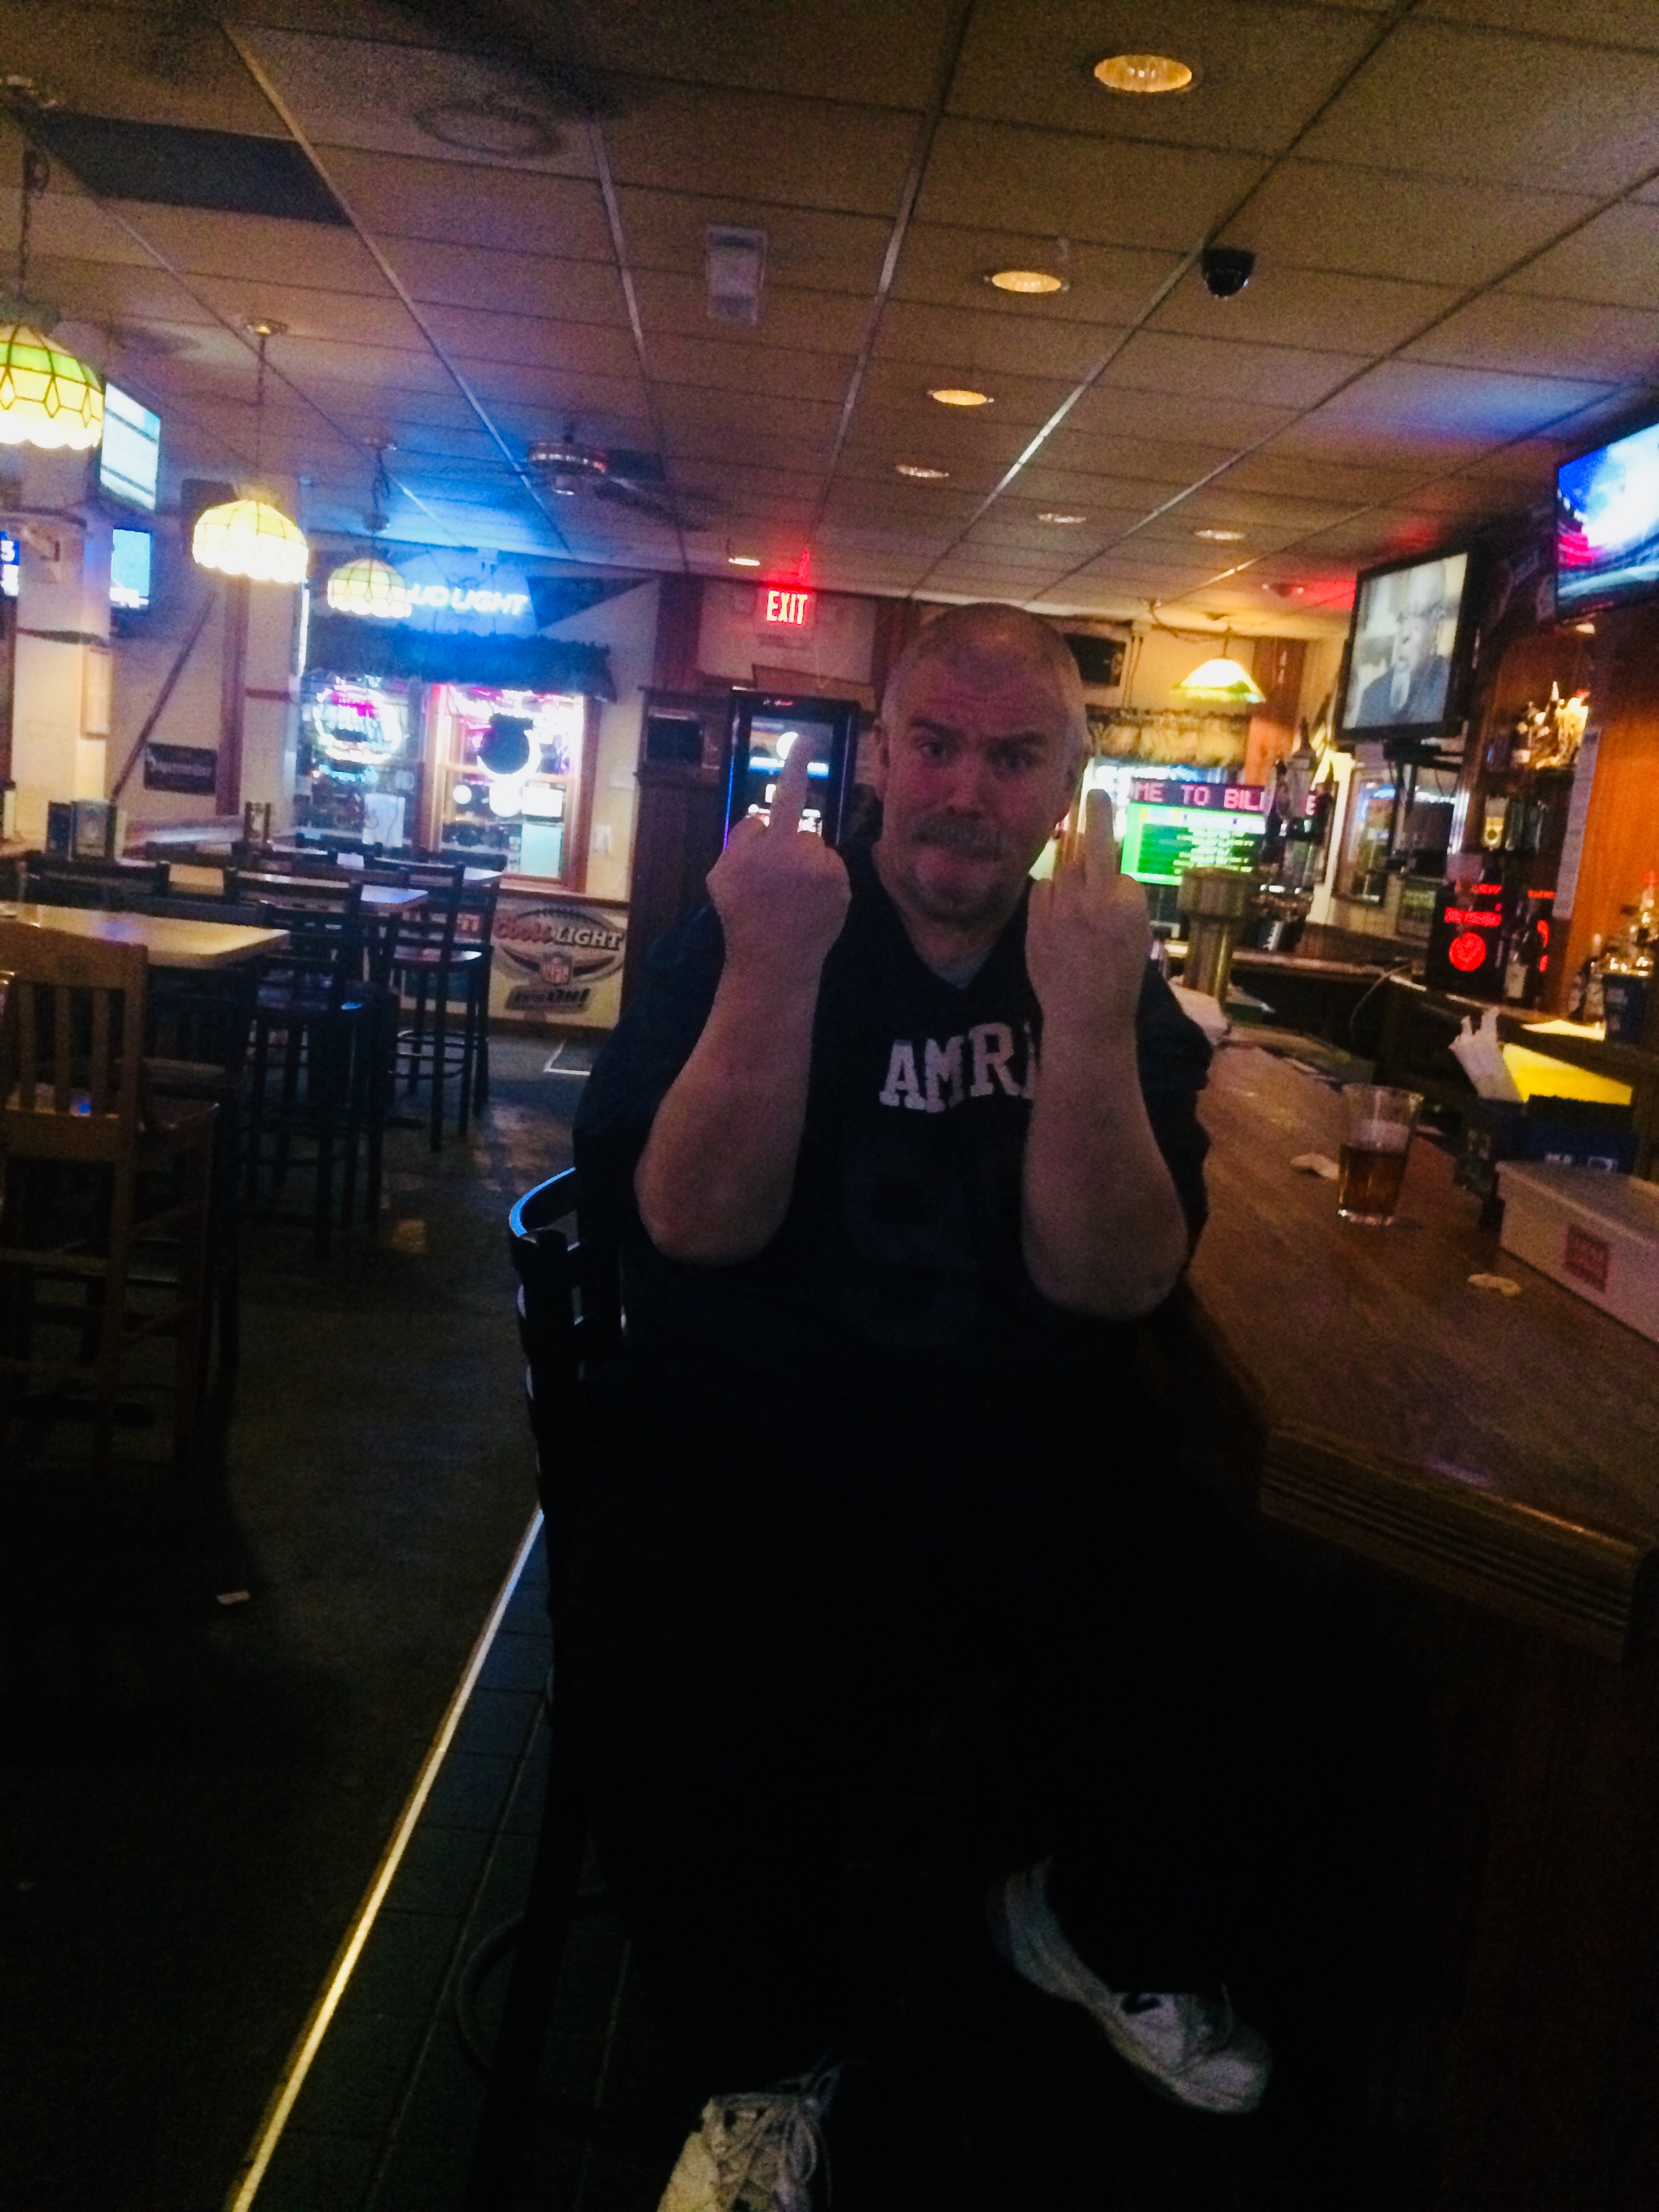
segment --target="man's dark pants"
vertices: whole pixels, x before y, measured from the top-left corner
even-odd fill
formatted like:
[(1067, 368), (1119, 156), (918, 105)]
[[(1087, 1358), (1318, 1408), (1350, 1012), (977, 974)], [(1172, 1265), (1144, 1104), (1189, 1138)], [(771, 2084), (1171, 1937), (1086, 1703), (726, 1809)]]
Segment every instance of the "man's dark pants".
[(1332, 1780), (1343, 1765), (1342, 1725), (1280, 1591), (1218, 1511), (1185, 1481), (1146, 1416), (1085, 1391), (1013, 1422), (991, 1407), (949, 1413), (837, 1406), (833, 1385), (811, 1401), (635, 1375), (613, 1380), (595, 1472), (561, 1576), (562, 1686), (576, 1710), (601, 1864), (654, 1984), (712, 2055), (710, 2089), (751, 2087), (811, 2065), (845, 2036), (842, 1812), (902, 1712), (965, 1657), (1006, 1670), (1036, 1828), (1054, 1855), (1049, 1896), (1073, 1945), (1118, 1990), (1194, 1990), (1229, 1978), (1262, 1943), (1294, 1942), (1331, 1848)]

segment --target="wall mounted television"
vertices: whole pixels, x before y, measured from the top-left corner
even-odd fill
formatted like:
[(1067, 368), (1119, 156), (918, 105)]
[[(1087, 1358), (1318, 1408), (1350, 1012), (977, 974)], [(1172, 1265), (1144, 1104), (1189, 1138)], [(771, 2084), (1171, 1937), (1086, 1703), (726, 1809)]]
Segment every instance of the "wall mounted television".
[(1559, 617), (1578, 617), (1659, 593), (1659, 422), (1653, 423), (1566, 461), (1557, 471), (1555, 512), (1556, 605)]
[(100, 489), (152, 512), (157, 501), (161, 418), (116, 386), (106, 384), (105, 390), (105, 429), (99, 455)]
[(118, 526), (112, 530), (110, 592), (111, 609), (128, 614), (147, 612), (151, 604), (152, 538), (150, 532)]
[(1339, 728), (1344, 743), (1381, 740), (1393, 751), (1453, 735), (1462, 726), (1473, 645), (1472, 555), (1465, 548), (1377, 566), (1358, 575)]

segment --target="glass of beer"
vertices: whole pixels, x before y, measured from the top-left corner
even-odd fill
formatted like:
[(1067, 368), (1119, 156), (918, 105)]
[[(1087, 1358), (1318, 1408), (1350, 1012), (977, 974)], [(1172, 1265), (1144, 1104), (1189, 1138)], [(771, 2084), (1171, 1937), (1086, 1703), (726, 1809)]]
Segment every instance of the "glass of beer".
[(1421, 1095), (1401, 1089), (1351, 1083), (1342, 1088), (1345, 1121), (1337, 1193), (1338, 1213), (1343, 1219), (1367, 1225), (1385, 1226), (1395, 1218), (1416, 1118), (1423, 1103)]

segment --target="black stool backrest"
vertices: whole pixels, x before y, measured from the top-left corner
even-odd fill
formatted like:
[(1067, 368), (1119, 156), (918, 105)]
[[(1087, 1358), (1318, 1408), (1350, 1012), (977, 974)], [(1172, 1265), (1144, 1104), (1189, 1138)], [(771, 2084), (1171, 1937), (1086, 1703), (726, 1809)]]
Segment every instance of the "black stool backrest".
[(592, 1235), (567, 1235), (565, 1226), (575, 1228), (579, 1206), (578, 1174), (571, 1168), (530, 1190), (511, 1210), (508, 1226), (511, 1257), (519, 1281), (517, 1307), (529, 1419), (537, 1453), (538, 1492), (550, 1534), (556, 1542), (567, 1526), (590, 1439), (585, 1387), (599, 1367), (621, 1353), (623, 1329), (616, 1245)]

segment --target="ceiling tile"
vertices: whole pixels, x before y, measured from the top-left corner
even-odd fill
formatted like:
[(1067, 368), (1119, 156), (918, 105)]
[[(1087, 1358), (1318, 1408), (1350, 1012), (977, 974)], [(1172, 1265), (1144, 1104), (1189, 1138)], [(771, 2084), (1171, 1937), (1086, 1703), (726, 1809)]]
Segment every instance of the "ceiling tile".
[(1286, 451), (1328, 452), (1336, 459), (1386, 458), (1407, 452), (1428, 462), (1437, 456), (1450, 465), (1461, 459), (1475, 459), (1482, 448), (1561, 419), (1601, 396), (1601, 388), (1586, 384), (1396, 361), (1382, 363), (1357, 384), (1297, 423), (1275, 441)]
[(120, 212), (160, 258), (183, 274), (270, 281), (369, 296), (391, 296), (391, 289), (362, 241), (347, 228), (259, 216), (234, 216), (133, 203), (120, 203)]
[(447, 240), (457, 244), (602, 261), (611, 259), (611, 240), (598, 188), (585, 179), (538, 175), (484, 167), (336, 149), (330, 154), (326, 171), (345, 203), (372, 234)]
[(1504, 290), (1640, 308), (1659, 309), (1659, 207), (1628, 203), (1607, 210), (1566, 240), (1534, 259), (1507, 283)]
[(1143, 433), (1152, 438), (1178, 442), (1224, 441), (1234, 450), (1273, 433), (1293, 418), (1296, 410), (1289, 405), (1269, 405), (1103, 384), (1085, 395), (1066, 420), (1064, 434), (1090, 430), (1114, 439), (1133, 439)]
[[(1070, 240), (1062, 261), (1054, 236), (914, 222), (906, 234), (892, 297), (951, 307), (976, 307), (1018, 324), (1031, 318), (1121, 325), (1137, 320), (1181, 260), (1177, 252)], [(989, 285), (985, 277), (993, 270), (1035, 267), (1055, 270), (1067, 277), (1067, 290), (1038, 296), (1010, 295)]]
[(1595, 210), (1592, 198), (1499, 188), (1461, 181), (1452, 190), (1443, 181), (1394, 170), (1297, 159), (1280, 164), (1221, 234), (1223, 240), (1255, 248), (1265, 269), (1275, 263), (1465, 287), (1491, 282)]
[(930, 371), (939, 362), (970, 362), (985, 371), (1053, 376), (1073, 384), (1091, 373), (1124, 332), (1103, 325), (1050, 319), (1036, 312), (1017, 320), (977, 306), (961, 308), (891, 300), (883, 313), (875, 349), (878, 359), (918, 363)]
[(1405, 358), (1599, 379), (1610, 385), (1652, 379), (1659, 366), (1659, 312), (1542, 299), (1518, 293), (1495, 293), (1473, 302), (1407, 349)]
[(925, 222), (1021, 229), (1147, 248), (1188, 250), (1260, 177), (1262, 164), (1254, 157), (1048, 132), (947, 118), (937, 134), (916, 212)]
[(401, 302), (392, 297), (360, 298), (336, 291), (300, 288), (260, 280), (199, 277), (193, 287), (210, 308), (239, 330), (251, 319), (269, 317), (287, 323), (287, 332), (271, 342), (273, 348), (307, 338), (325, 338), (348, 344), (365, 343), (425, 354), (429, 350), (422, 331)]
[(1431, 0), (1422, 11), (1425, 17), (1616, 46), (1659, 50), (1659, 16), (1626, 0)]
[(1608, 195), (1633, 184), (1659, 164), (1659, 56), (1623, 52), (1418, 19), (1405, 21), (1308, 133), (1303, 149), (1311, 157), (1370, 163), (1449, 179)]
[[(1374, 19), (1361, 12), (1328, 8), (1237, 4), (1237, 0), (1140, 0), (1130, 24), (1117, 21), (1095, 0), (1051, 0), (1035, 9), (1025, 0), (980, 0), (951, 94), (951, 112), (1072, 131), (1202, 147), (1273, 152), (1285, 143), (1319, 107), (1375, 34)], [(1152, 98), (1114, 94), (1092, 78), (1093, 64), (1126, 48), (1176, 56), (1196, 68), (1197, 82), (1183, 94)]]
[(733, 342), (743, 347), (783, 347), (854, 356), (860, 344), (868, 309), (863, 296), (844, 292), (823, 293), (766, 283), (760, 322), (751, 326), (726, 325), (710, 316), (707, 289), (702, 276), (642, 269), (635, 272), (635, 283), (649, 349), (659, 335), (672, 333), (710, 343)]
[(671, 443), (693, 428), (725, 438), (727, 450), (750, 451), (750, 434), (787, 437), (816, 436), (829, 441), (839, 410), (831, 404), (766, 396), (746, 396), (714, 388), (664, 381), (654, 386), (656, 409)]
[[(641, 75), (823, 99), (917, 108), (926, 106), (939, 63), (940, 43), (952, 12), (949, 0), (836, 0), (834, 8), (777, 7), (775, 0), (726, 0), (715, 9), (702, 0), (584, 0), (577, 13), (583, 58), (590, 65), (625, 77)], [(625, 101), (633, 88), (623, 82), (617, 95)]]
[[(112, 215), (103, 209), (60, 171), (55, 172), (52, 188), (37, 202), (32, 221), (32, 243), (34, 252), (42, 258), (58, 257), (96, 262), (153, 266), (153, 257)], [(9, 243), (17, 237), (21, 195), (14, 185), (0, 188), (0, 234)], [(21, 142), (7, 134), (6, 152), (20, 152)], [(6, 161), (7, 173), (16, 174), (14, 161)]]
[[(741, 441), (740, 450), (752, 465), (820, 472), (828, 465), (829, 431), (816, 439), (754, 430)], [(663, 423), (665, 455), (675, 460), (723, 465), (734, 444), (722, 422), (701, 421), (693, 416), (683, 421), (665, 417)]]
[(210, 14), (179, 12), (162, 26), (149, 9), (87, 7), (70, 0), (34, 0), (6, 20), (5, 69), (48, 85), (66, 109), (135, 121), (264, 136), (288, 136)]
[(1240, 489), (1310, 497), (1328, 496), (1354, 506), (1389, 501), (1407, 492), (1425, 471), (1408, 465), (1385, 469), (1358, 466), (1282, 452), (1273, 443), (1230, 466), (1221, 482)]
[(621, 185), (701, 194), (750, 194), (762, 179), (768, 197), (787, 205), (885, 216), (895, 212), (915, 138), (916, 118), (891, 110), (714, 89), (697, 91), (659, 82), (634, 88), (639, 95), (628, 112), (605, 124), (604, 133), (613, 174)]
[(94, 322), (114, 321), (125, 326), (137, 324), (191, 325), (213, 321), (212, 313), (184, 284), (149, 262), (136, 264), (70, 258), (56, 255), (34, 255), (30, 263), (30, 290), (50, 300), (66, 319), (83, 316)]
[(648, 445), (648, 410), (639, 380), (562, 374), (549, 368), (461, 362), (458, 363), (494, 424), (516, 449), (537, 436), (561, 434), (573, 422), (578, 434), (599, 441)]
[(638, 379), (638, 364), (631, 334), (625, 327), (492, 313), (428, 305), (422, 314), (434, 340), (447, 352), (471, 362), (529, 366), (550, 371)]
[(1045, 490), (1071, 493), (1091, 476), (1124, 477), (1170, 485), (1185, 484), (1228, 463), (1237, 448), (1184, 441), (1133, 436), (1111, 436), (1074, 428), (1075, 415), (1043, 447), (1022, 476), (1023, 483), (1042, 483)]
[[(244, 34), (303, 132), (325, 156), (337, 147), (525, 172), (592, 175), (593, 167), (588, 136), (581, 123), (554, 116), (547, 100), (522, 74), (460, 52), (386, 40), (250, 28)], [(443, 118), (437, 111), (483, 107), (493, 100), (545, 119), (550, 143), (544, 153), (510, 158), (454, 144), (422, 122), (423, 116), (453, 133), (465, 127), (465, 117)]]
[(823, 403), (839, 409), (853, 366), (852, 356), (823, 352), (792, 351), (785, 349), (665, 333), (652, 338), (648, 352), (653, 381), (679, 386), (702, 386), (732, 395), (750, 393), (781, 399)]
[(1363, 356), (1317, 352), (1146, 331), (1133, 335), (1105, 370), (1097, 390), (1130, 388), (1169, 396), (1266, 404), (1289, 410), (1314, 404), (1364, 366)]
[(767, 271), (769, 283), (822, 292), (846, 291), (867, 300), (878, 280), (892, 226), (887, 219), (851, 213), (782, 206), (773, 201), (747, 195), (714, 197), (622, 187), (618, 196), (629, 264), (637, 270), (660, 270), (704, 281), (704, 230), (712, 224), (732, 224), (763, 229), (768, 236)]
[(1269, 260), (1260, 267), (1243, 292), (1222, 301), (1209, 294), (1198, 270), (1191, 270), (1149, 321), (1151, 331), (1348, 353), (1379, 353), (1402, 343), (1460, 296), (1455, 287), (1357, 276), (1335, 271), (1305, 269)]
[(385, 250), (404, 286), (416, 302), (625, 326), (628, 313), (615, 264), (404, 238), (385, 240)]

